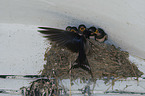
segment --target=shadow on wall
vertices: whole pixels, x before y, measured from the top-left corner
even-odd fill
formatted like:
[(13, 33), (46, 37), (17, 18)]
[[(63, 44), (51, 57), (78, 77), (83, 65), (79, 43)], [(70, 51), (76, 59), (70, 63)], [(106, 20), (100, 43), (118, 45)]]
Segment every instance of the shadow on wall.
[(82, 18), (74, 17), (70, 14), (68, 15), (60, 12), (56, 12), (52, 11), (48, 10), (50, 11), (41, 12), (44, 13), (49, 13), (50, 14), (48, 18), (46, 20), (45, 17), (43, 19), (48, 21), (44, 21), (40, 23), (43, 23), (41, 24), (45, 26), (56, 27), (61, 28), (62, 26), (64, 30), (67, 26), (76, 26), (77, 27), (81, 24), (83, 24), (87, 26), (88, 27), (93, 26), (98, 27), (96, 23), (96, 25), (92, 25), (92, 23), (90, 22), (84, 21)]

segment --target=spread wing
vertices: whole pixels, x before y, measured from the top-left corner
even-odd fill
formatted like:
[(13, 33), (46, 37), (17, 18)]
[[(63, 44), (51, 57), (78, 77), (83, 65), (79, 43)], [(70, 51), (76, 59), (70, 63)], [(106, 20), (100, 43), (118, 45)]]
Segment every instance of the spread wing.
[(57, 44), (59, 45), (57, 46), (65, 47), (73, 52), (78, 52), (79, 48), (79, 44), (81, 36), (79, 34), (63, 30), (54, 28), (44, 27), (39, 27), (37, 28), (41, 28), (37, 31), (43, 34), (43, 37), (47, 38), (48, 40), (53, 41)]

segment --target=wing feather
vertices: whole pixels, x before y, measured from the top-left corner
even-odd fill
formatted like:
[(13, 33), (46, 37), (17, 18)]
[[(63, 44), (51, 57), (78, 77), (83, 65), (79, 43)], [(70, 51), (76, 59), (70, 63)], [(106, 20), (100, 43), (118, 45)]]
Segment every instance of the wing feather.
[(73, 52), (78, 52), (79, 50), (79, 46), (80, 38), (81, 36), (79, 34), (67, 31), (60, 29), (45, 27), (37, 27), (41, 29), (37, 31), (41, 33), (42, 33), (44, 38), (46, 38), (51, 41), (53, 41), (61, 47), (65, 47)]

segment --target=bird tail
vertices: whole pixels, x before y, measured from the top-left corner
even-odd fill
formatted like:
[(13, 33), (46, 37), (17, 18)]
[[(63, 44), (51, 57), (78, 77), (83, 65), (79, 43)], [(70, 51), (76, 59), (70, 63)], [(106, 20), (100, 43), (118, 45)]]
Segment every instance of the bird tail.
[[(83, 60), (79, 60), (82, 59), (78, 57), (74, 63), (69, 70), (70, 72), (71, 69), (80, 68), (81, 68), (89, 73), (92, 77), (93, 78), (92, 72), (89, 64), (87, 58)], [(82, 61), (82, 62), (81, 63), (81, 61)]]

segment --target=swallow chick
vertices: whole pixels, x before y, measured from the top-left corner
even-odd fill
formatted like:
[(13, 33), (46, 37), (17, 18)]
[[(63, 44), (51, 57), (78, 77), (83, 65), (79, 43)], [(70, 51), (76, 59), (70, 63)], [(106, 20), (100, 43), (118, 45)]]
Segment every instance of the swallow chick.
[(71, 31), (71, 26), (67, 26), (66, 29), (66, 31)]
[(96, 29), (96, 27), (91, 27), (87, 30), (91, 31), (91, 35), (94, 35), (94, 39), (99, 42), (103, 42), (107, 40), (108, 38), (107, 34), (105, 33), (103, 29), (100, 28)]
[(87, 30), (86, 26), (84, 24), (80, 24), (82, 25), (79, 25), (78, 29), (79, 33), (84, 35), (87, 39), (90, 39), (91, 33), (91, 32)]
[(71, 27), (71, 30), (69, 31), (76, 33), (78, 33), (78, 29), (75, 27)]
[(103, 42), (107, 40), (108, 39), (108, 35), (106, 34), (102, 28), (98, 28), (98, 33), (97, 31), (95, 36), (97, 36), (95, 38), (97, 39), (94, 39), (100, 42)]
[(73, 52), (75, 52), (79, 54), (77, 58), (73, 64), (72, 65), (72, 66), (69, 71), (72, 69), (77, 68), (81, 68), (87, 71), (92, 77), (93, 79), (93, 77), (89, 63), (86, 55), (89, 53), (90, 47), (88, 40), (86, 39), (84, 35), (81, 34), (81, 35), (75, 32), (72, 32), (59, 29), (47, 27), (39, 27), (37, 28), (41, 28), (37, 31), (43, 34), (43, 38), (44, 37), (51, 41), (55, 43), (60, 47), (65, 47), (69, 50)]
[(98, 29), (97, 31), (96, 27), (92, 26), (93, 27), (88, 28), (88, 31), (90, 31), (92, 37), (93, 36), (97, 33), (98, 33)]
[(80, 34), (84, 34), (82, 33), (86, 30), (86, 26), (83, 24), (82, 24), (78, 26), (78, 30)]

